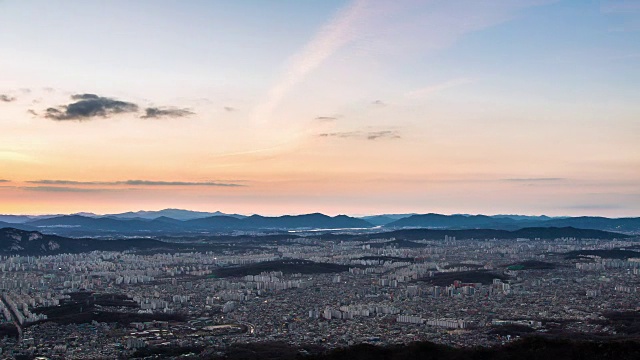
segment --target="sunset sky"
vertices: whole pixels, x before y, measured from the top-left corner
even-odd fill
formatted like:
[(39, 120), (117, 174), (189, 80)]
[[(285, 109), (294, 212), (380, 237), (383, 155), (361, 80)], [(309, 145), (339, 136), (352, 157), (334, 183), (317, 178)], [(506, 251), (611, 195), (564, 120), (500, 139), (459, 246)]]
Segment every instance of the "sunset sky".
[(28, 214), (88, 212), (103, 213), (171, 208), (270, 215), (318, 212), (355, 215), (410, 212), (631, 216), (640, 216), (640, 1), (447, 0), (257, 1), (110, 1), (0, 0), (0, 213)]

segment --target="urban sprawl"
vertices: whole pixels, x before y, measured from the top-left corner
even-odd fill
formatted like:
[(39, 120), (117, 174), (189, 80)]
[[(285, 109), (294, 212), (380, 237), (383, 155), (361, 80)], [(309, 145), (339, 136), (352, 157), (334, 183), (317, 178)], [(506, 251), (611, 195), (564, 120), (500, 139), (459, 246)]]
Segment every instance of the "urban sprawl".
[(287, 239), (254, 247), (243, 247), (204, 252), (97, 252), (40, 256), (0, 256), (1, 324), (5, 330), (18, 332), (16, 336), (5, 335), (0, 341), (3, 359), (22, 354), (52, 358), (118, 358), (146, 348), (204, 346), (222, 354), (229, 344), (281, 341), (296, 346), (312, 344), (328, 348), (343, 347), (359, 343), (390, 344), (424, 340), (458, 346), (486, 346), (510, 342), (518, 336), (495, 330), (515, 326), (539, 333), (563, 331), (580, 333), (615, 334), (615, 329), (603, 322), (605, 312), (637, 310), (640, 279), (640, 256), (601, 256), (609, 251), (629, 252), (637, 243), (632, 240), (553, 239), (483, 240), (447, 238), (437, 241), (413, 241), (411, 247), (388, 238), (364, 241), (343, 241), (336, 234), (327, 240), (320, 237)]

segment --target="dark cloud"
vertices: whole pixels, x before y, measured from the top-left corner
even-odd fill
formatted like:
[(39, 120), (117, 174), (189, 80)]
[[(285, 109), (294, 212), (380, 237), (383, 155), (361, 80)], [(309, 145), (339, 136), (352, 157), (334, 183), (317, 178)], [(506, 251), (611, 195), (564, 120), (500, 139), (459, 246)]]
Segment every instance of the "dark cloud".
[(117, 184), (119, 183), (113, 182), (85, 182), (81, 181), (61, 180), (34, 180), (32, 181), (26, 181), (27, 183), (45, 185), (102, 185)]
[(99, 99), (101, 98), (97, 95), (93, 94), (76, 94), (71, 96), (71, 98), (74, 100), (90, 100)]
[(343, 132), (322, 133), (317, 136), (324, 137), (347, 138), (353, 138), (370, 140), (387, 139), (400, 139), (401, 137), (397, 131), (389, 130), (382, 131), (373, 131), (363, 132), (361, 131)]
[(61, 180), (34, 180), (27, 183), (43, 185), (86, 185), (93, 186), (98, 185), (102, 186), (115, 185), (146, 186), (210, 186), (233, 187), (246, 186), (241, 184), (217, 182), (194, 182), (172, 181), (162, 181), (140, 180), (110, 181), (83, 181)]
[(187, 109), (171, 108), (164, 108), (150, 107), (145, 109), (145, 115), (141, 116), (141, 118), (155, 118), (168, 117), (175, 118), (188, 116), (194, 114), (193, 112)]
[(117, 100), (111, 98), (103, 97), (93, 94), (78, 94), (70, 96), (72, 100), (77, 100), (76, 102), (56, 108), (50, 108), (46, 109), (45, 117), (51, 119), (60, 121), (65, 120), (87, 120), (96, 117), (109, 117), (110, 115), (123, 113), (134, 112), (138, 112), (138, 106), (133, 103)]
[(314, 119), (320, 121), (334, 121), (338, 119), (338, 117), (332, 116), (318, 116)]
[(224, 110), (228, 112), (233, 112), (237, 110), (236, 108), (228, 106), (226, 106), (225, 105)]
[(551, 182), (567, 180), (563, 178), (545, 177), (541, 177), (539, 178), (513, 178), (503, 179), (503, 181), (512, 182)]
[(35, 116), (38, 116), (37, 112), (35, 111), (36, 110), (31, 109), (27, 110), (28, 113)]
[(23, 190), (31, 191), (50, 192), (66, 192), (79, 193), (94, 192), (109, 191), (109, 189), (84, 188), (74, 187), (69, 187), (47, 186), (34, 186), (30, 187), (22, 187)]
[(16, 100), (16, 98), (5, 94), (0, 94), (0, 101), (5, 102), (12, 102)]
[(5, 179), (0, 179), (0, 183), (7, 183), (12, 181)]

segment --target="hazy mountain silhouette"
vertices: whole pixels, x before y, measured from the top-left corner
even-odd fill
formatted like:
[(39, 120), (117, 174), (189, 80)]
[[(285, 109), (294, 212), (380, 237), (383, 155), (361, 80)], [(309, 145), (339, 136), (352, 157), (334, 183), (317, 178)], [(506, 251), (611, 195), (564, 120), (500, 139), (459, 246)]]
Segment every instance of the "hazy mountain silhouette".
[(389, 227), (415, 227), (438, 228), (517, 228), (520, 221), (507, 217), (499, 218), (483, 215), (445, 215), (430, 213), (429, 214), (415, 215), (400, 219), (388, 224)]
[[(30, 221), (19, 226), (28, 230), (36, 229), (52, 233), (78, 236), (96, 234), (118, 234), (159, 233), (173, 233), (209, 231), (253, 230), (270, 229), (276, 230), (299, 229), (315, 229), (324, 228), (328, 229), (345, 228), (371, 228), (371, 224), (363, 220), (342, 215), (332, 217), (316, 213), (303, 215), (288, 215), (277, 217), (266, 217), (258, 215), (241, 218), (223, 215), (219, 215), (183, 221), (165, 216), (158, 217), (151, 220), (137, 217), (126, 219), (121, 219), (110, 217), (89, 217), (78, 215), (67, 215)], [(15, 224), (6, 224), (10, 226)]]
[[(0, 220), (0, 226), (17, 228), (27, 230), (35, 230), (67, 236), (130, 235), (175, 234), (197, 232), (228, 232), (236, 230), (246, 231), (308, 229), (364, 229), (382, 226), (387, 229), (397, 229), (418, 228), (451, 230), (475, 229), (514, 230), (535, 227), (547, 228), (552, 227), (561, 228), (568, 227), (629, 233), (640, 233), (640, 218), (571, 217), (553, 218), (542, 216), (500, 215), (491, 216), (479, 215), (405, 214), (395, 214), (371, 216), (360, 218), (341, 215), (331, 217), (320, 213), (271, 217), (256, 215), (249, 216), (227, 215), (219, 212), (209, 213), (175, 209), (166, 209), (159, 211), (148, 211), (132, 212), (106, 216), (62, 215), (58, 216), (44, 215), (17, 224), (13, 221), (24, 220), (20, 216), (4, 221)], [(182, 218), (177, 218), (163, 214), (172, 214)]]
[(244, 215), (223, 213), (219, 211), (213, 212), (204, 212), (169, 208), (157, 211), (144, 211), (128, 212), (116, 214), (112, 214), (104, 215), (105, 217), (109, 217), (123, 219), (131, 219), (135, 218), (146, 219), (155, 219), (159, 217), (167, 217), (179, 220), (189, 220), (209, 217), (212, 216), (229, 216), (239, 218), (245, 217)]
[(404, 228), (411, 227), (422, 228), (467, 229), (483, 228), (513, 230), (526, 227), (568, 227), (623, 232), (636, 232), (640, 231), (640, 218), (616, 218), (594, 217), (577, 217), (551, 218), (543, 216), (538, 217), (516, 216), (511, 215), (509, 216), (499, 215), (495, 216), (477, 215), (445, 215), (433, 214), (414, 215), (389, 223), (385, 226), (395, 228)]

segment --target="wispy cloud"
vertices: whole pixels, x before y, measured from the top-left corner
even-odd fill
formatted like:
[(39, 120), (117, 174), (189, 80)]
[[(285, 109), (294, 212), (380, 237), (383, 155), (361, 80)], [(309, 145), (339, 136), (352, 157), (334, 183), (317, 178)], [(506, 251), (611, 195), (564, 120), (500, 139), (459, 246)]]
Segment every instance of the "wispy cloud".
[(0, 94), (0, 101), (5, 102), (12, 102), (16, 100), (16, 98), (5, 94)]
[(377, 106), (386, 106), (387, 104), (381, 100), (374, 100), (376, 101), (372, 101), (371, 104)]
[(469, 78), (457, 78), (440, 83), (413, 90), (406, 95), (408, 99), (420, 99), (428, 97), (433, 95), (439, 92), (447, 89), (474, 82), (476, 80)]
[(0, 183), (7, 183), (12, 181), (10, 180), (4, 179), (0, 179)]
[(43, 185), (56, 185), (97, 186), (123, 185), (136, 186), (209, 186), (232, 187), (246, 186), (247, 185), (233, 183), (219, 182), (214, 182), (210, 181), (206, 182), (169, 181), (138, 180), (110, 181), (84, 181), (62, 180), (53, 180), (48, 179), (44, 180), (37, 180), (27, 181), (27, 183)]
[(320, 121), (334, 121), (338, 119), (338, 117), (336, 116), (318, 116), (314, 119)]
[(366, 136), (368, 140), (376, 140), (381, 138), (390, 139), (398, 139), (402, 137), (395, 131), (388, 130), (386, 131), (381, 131), (367, 132)]
[(319, 66), (329, 57), (342, 47), (354, 39), (354, 25), (364, 14), (365, 0), (355, 0), (348, 6), (339, 11), (334, 18), (329, 21), (302, 50), (295, 54), (291, 59), (284, 75), (269, 91), (265, 100), (257, 107), (254, 117), (257, 122), (267, 122), (284, 97), (293, 87), (304, 79), (308, 74)]
[(237, 109), (233, 107), (229, 106), (225, 106), (223, 109), (227, 112), (232, 112), (237, 111)]
[(532, 178), (512, 178), (502, 179), (503, 181), (512, 182), (555, 182), (567, 180), (565, 178), (547, 177), (542, 177), (534, 178), (536, 177)]
[(401, 138), (400, 134), (396, 131), (392, 130), (385, 130), (383, 131), (367, 131), (369, 132), (362, 131), (340, 132), (322, 133), (317, 136), (322, 137), (345, 138), (351, 138), (371, 140), (386, 139), (399, 139)]
[(601, 3), (600, 9), (602, 13), (635, 13), (640, 12), (640, 3), (635, 0), (606, 0)]
[(188, 109), (172, 108), (166, 108), (150, 107), (145, 109), (145, 115), (141, 116), (141, 118), (159, 118), (166, 117), (175, 118), (189, 116), (195, 113)]
[(7, 161), (24, 162), (31, 163), (35, 163), (39, 162), (37, 159), (30, 155), (21, 152), (9, 150), (4, 150), (0, 149), (0, 160)]
[(173, 181), (159, 181), (137, 180), (128, 180), (121, 183), (128, 185), (133, 185), (156, 186), (209, 186), (232, 187), (236, 187), (245, 186), (245, 185), (233, 183), (211, 182), (195, 182)]
[(88, 120), (97, 117), (101, 117), (105, 118), (115, 114), (137, 112), (139, 107), (136, 104), (132, 103), (99, 96), (94, 94), (77, 94), (71, 96), (71, 99), (77, 101), (67, 105), (63, 105), (56, 108), (48, 108), (45, 112), (45, 117), (51, 119), (60, 121), (67, 120)]
[(622, 209), (626, 209), (627, 207), (620, 204), (577, 204), (573, 205), (565, 206), (562, 208), (566, 209), (575, 210), (609, 210)]
[(634, 33), (640, 31), (640, 20), (637, 15), (640, 14), (640, 3), (636, 0), (606, 0), (601, 2), (600, 11), (603, 14), (616, 19), (610, 23), (615, 24), (607, 30), (612, 33)]

